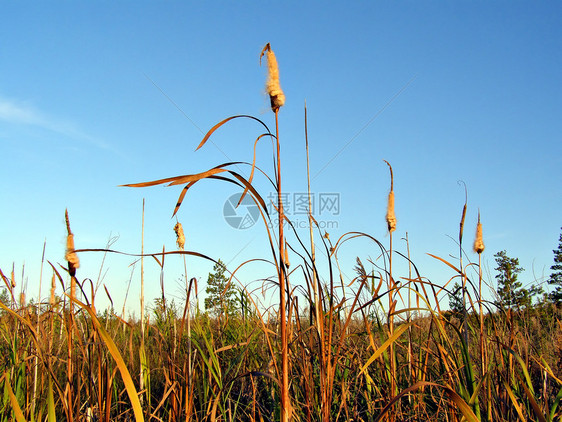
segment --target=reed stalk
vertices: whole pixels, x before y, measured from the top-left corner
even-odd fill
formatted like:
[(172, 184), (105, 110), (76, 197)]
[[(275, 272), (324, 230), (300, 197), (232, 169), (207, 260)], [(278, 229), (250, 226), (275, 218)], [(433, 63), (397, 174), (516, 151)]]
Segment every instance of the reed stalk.
[[(45, 239), (43, 247), (39, 279), (39, 285), (37, 305), (37, 309), (36, 328), (39, 333), (39, 326), (41, 311), (41, 294), (42, 280), (43, 268), (45, 257), (46, 241)], [(31, 409), (32, 414), (34, 414), (36, 405), (37, 397), (37, 388), (38, 366), (38, 357), (39, 351), (35, 349), (34, 366), (33, 393), (33, 398), (32, 402)]]
[(278, 222), (278, 277), (280, 297), (279, 313), (280, 323), (281, 351), (282, 366), (281, 381), (281, 421), (285, 422), (291, 419), (291, 406), (289, 392), (289, 376), (287, 314), (287, 305), (286, 288), (289, 294), (285, 251), (285, 241), (284, 228), (285, 218), (282, 198), (281, 173), (281, 161), (279, 127), (279, 109), (285, 104), (285, 96), (281, 88), (279, 81), (279, 71), (277, 61), (269, 43), (267, 43), (260, 55), (260, 61), (265, 53), (267, 59), (268, 73), (268, 77), (266, 87), (267, 92), (270, 98), (271, 108), (275, 115), (276, 164), (277, 162), (276, 178)]
[(144, 381), (146, 368), (145, 353), (145, 326), (144, 303), (145, 299), (144, 292), (144, 230), (145, 208), (145, 200), (143, 197), (142, 208), (141, 239), (141, 272), (140, 276), (141, 280), (140, 305), (141, 339), (140, 352), (140, 363), (139, 386), (141, 392), (140, 399), (141, 405), (144, 405)]
[[(396, 284), (393, 278), (392, 263), (393, 265), (393, 233), (396, 229), (396, 219), (394, 207), (393, 173), (392, 167), (388, 161), (384, 160), (389, 167), (391, 182), (390, 192), (389, 192), (386, 218), (389, 235), (389, 248), (388, 253), (389, 259), (388, 282), (389, 307), (388, 312), (388, 321), (389, 337), (394, 336), (394, 312), (396, 304), (394, 297), (396, 289)], [(394, 342), (391, 342), (389, 349), (390, 371), (390, 386), (391, 396), (393, 397), (397, 395), (396, 380), (396, 359)]]

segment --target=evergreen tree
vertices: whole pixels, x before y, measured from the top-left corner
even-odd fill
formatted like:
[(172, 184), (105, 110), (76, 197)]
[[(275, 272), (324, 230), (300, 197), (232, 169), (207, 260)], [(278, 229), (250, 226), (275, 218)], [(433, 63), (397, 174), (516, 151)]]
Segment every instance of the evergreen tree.
[(452, 293), (449, 293), (449, 307), (451, 312), (458, 318), (463, 314), (464, 310), (464, 306), (462, 296), (462, 287), (459, 283), (455, 283)]
[[(0, 290), (0, 302), (2, 302), (5, 306), (10, 307), (11, 305), (11, 295), (10, 295), (8, 290), (7, 289), (2, 287)], [(4, 310), (0, 308), (0, 316), (2, 316), (5, 312)]]
[(558, 304), (562, 304), (562, 232), (559, 238), (559, 245), (557, 250), (553, 250), (554, 256), (554, 265), (551, 266), (551, 270), (553, 270), (553, 272), (550, 276), (548, 283), (553, 286), (555, 286), (555, 290), (550, 293), (550, 298), (554, 303)]
[(523, 287), (521, 282), (517, 279), (519, 274), (525, 270), (519, 264), (518, 258), (512, 258), (508, 256), (505, 250), (495, 254), (496, 262), (498, 266), (494, 269), (499, 272), (496, 276), (498, 284), (498, 290), (499, 300), (498, 305), (511, 309), (518, 309), (531, 306), (533, 297), (538, 294), (542, 293), (542, 288), (534, 286), (529, 289)]
[(205, 309), (215, 316), (219, 316), (223, 314), (234, 315), (237, 311), (237, 302), (236, 298), (237, 292), (233, 287), (228, 285), (229, 280), (225, 274), (226, 268), (224, 263), (219, 259), (212, 270), (215, 272), (209, 274), (207, 282), (206, 292), (207, 296), (204, 301)]

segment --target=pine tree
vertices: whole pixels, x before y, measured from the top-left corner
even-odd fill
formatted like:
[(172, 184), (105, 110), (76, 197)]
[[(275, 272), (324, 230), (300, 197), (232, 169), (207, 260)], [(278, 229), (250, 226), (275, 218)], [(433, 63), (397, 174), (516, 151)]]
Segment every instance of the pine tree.
[(517, 279), (519, 274), (525, 270), (519, 264), (518, 258), (512, 258), (508, 256), (505, 250), (495, 254), (496, 262), (498, 266), (494, 269), (499, 272), (496, 276), (498, 283), (498, 295), (500, 300), (497, 304), (505, 308), (514, 309), (519, 309), (531, 306), (533, 297), (543, 292), (541, 287), (534, 286), (528, 289), (523, 287), (521, 282)]
[(449, 307), (451, 312), (458, 318), (462, 316), (464, 311), (464, 306), (462, 296), (462, 287), (459, 283), (455, 283), (452, 293), (449, 293)]
[(517, 281), (518, 274), (524, 270), (521, 266), (520, 268), (518, 258), (509, 258), (505, 250), (495, 254), (496, 262), (498, 266), (494, 269), (499, 272), (496, 276), (498, 284), (497, 292), (499, 297), (499, 304), (506, 308), (512, 308), (520, 302), (522, 298), (521, 290), (522, 286), (521, 282)]
[(219, 316), (223, 314), (234, 315), (237, 311), (237, 302), (236, 298), (237, 292), (233, 287), (228, 285), (229, 280), (225, 274), (226, 270), (225, 264), (219, 259), (213, 269), (214, 273), (209, 273), (207, 283), (206, 292), (207, 296), (204, 301), (205, 309), (215, 316)]
[(555, 286), (555, 290), (550, 293), (550, 298), (554, 303), (558, 304), (562, 304), (562, 232), (560, 235), (558, 249), (553, 250), (554, 256), (554, 265), (551, 266), (551, 270), (553, 270), (553, 272), (550, 276), (548, 283), (553, 286)]

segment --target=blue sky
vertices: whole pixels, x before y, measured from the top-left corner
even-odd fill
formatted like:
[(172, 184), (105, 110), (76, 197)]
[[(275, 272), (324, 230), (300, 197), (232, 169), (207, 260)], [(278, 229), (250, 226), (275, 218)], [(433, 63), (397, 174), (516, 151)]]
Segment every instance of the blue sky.
[[(14, 263), (18, 288), (25, 285), (29, 297), (37, 297), (42, 246), (46, 238), (46, 260), (63, 263), (65, 242), (64, 209), (68, 207), (77, 248), (103, 248), (111, 235), (120, 237), (112, 248), (128, 253), (140, 252), (142, 201), (145, 197), (145, 251), (152, 252), (175, 249), (172, 214), (180, 187), (124, 188), (119, 185), (202, 171), (226, 161), (251, 161), (253, 140), (262, 132), (254, 122), (235, 121), (220, 130), (202, 150), (194, 151), (205, 132), (220, 120), (235, 114), (252, 114), (274, 128), (274, 119), (264, 92), (265, 68), (259, 66), (259, 52), (268, 41), (276, 52), (287, 103), (280, 113), (284, 191), (295, 194), (306, 190), (303, 106), (307, 103), (313, 193), (338, 193), (341, 207), (329, 236), (333, 240), (348, 231), (363, 231), (388, 244), (384, 217), (390, 177), (384, 159), (394, 165), (397, 223), (395, 246), (405, 252), (404, 236), (408, 233), (412, 257), (423, 275), (443, 285), (453, 274), (425, 253), (459, 256), (455, 242), (464, 199), (463, 180), (469, 190), (465, 242), (469, 259), (477, 259), (470, 249), (479, 208), (482, 216), (486, 248), (483, 261), (493, 280), (493, 253), (505, 249), (527, 270), (519, 277), (527, 285), (549, 275), (562, 224), (561, 154), (562, 72), (562, 6), (556, 2), (341, 2), (242, 2), (95, 2), (5, 3), (0, 21), (0, 189), (3, 201), (0, 222), (0, 269), (9, 274)], [(188, 248), (227, 262), (232, 269), (249, 258), (269, 258), (265, 230), (258, 224), (248, 230), (235, 230), (223, 220), (223, 204), (237, 189), (214, 181), (205, 181), (190, 191), (178, 216), (185, 229)], [(133, 258), (108, 256), (101, 273), (118, 309), (122, 306)], [(352, 278), (355, 256), (376, 259), (378, 249), (360, 240), (342, 251), (342, 272)], [(179, 296), (183, 262), (169, 257), (164, 276), (167, 293)], [(98, 280), (102, 254), (81, 255), (80, 277)], [(159, 295), (159, 271), (155, 261), (146, 261), (147, 298)], [(274, 274), (273, 269), (251, 264), (239, 274), (244, 283)], [(212, 265), (189, 257), (188, 276), (200, 278), (200, 290)], [(258, 165), (272, 173), (271, 150), (264, 142), (258, 149)], [(134, 268), (128, 306), (134, 311), (139, 292), (139, 267)], [(256, 182), (265, 197), (270, 189), (263, 181)], [(96, 300), (106, 304), (102, 287)], [(44, 281), (42, 297), (49, 291)]]

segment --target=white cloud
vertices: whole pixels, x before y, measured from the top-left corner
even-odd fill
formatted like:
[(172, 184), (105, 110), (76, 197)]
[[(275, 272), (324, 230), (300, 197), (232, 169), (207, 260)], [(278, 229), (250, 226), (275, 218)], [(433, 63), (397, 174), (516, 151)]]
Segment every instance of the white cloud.
[(9, 123), (33, 126), (39, 127), (65, 136), (71, 138), (91, 144), (103, 149), (111, 149), (105, 142), (88, 135), (83, 132), (74, 124), (48, 115), (38, 110), (31, 105), (24, 102), (20, 102), (5, 98), (0, 97), (0, 119)]

